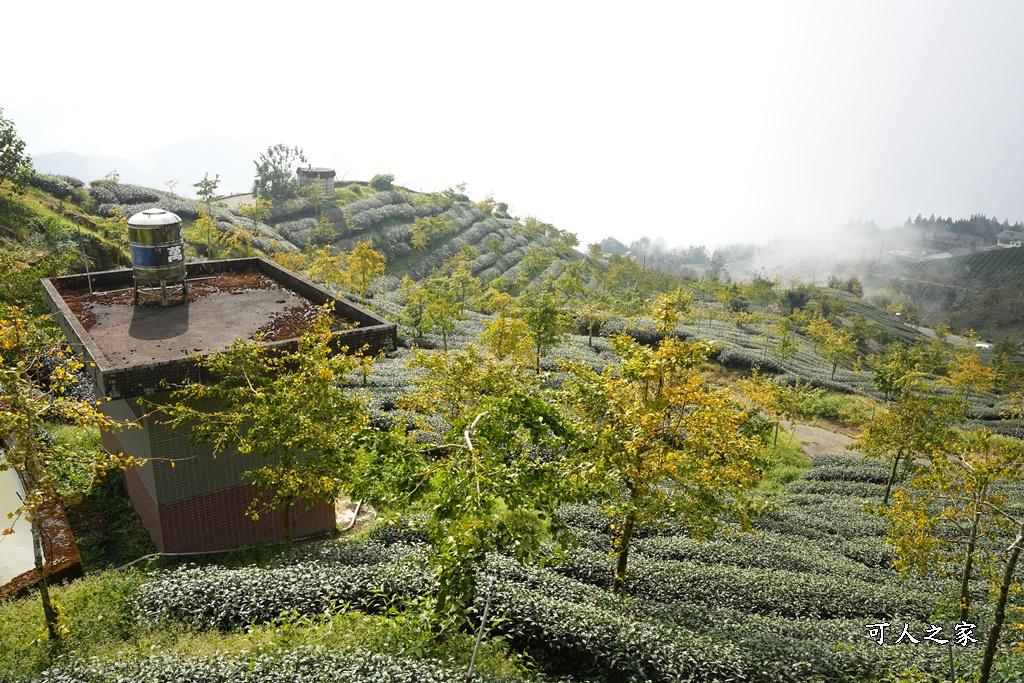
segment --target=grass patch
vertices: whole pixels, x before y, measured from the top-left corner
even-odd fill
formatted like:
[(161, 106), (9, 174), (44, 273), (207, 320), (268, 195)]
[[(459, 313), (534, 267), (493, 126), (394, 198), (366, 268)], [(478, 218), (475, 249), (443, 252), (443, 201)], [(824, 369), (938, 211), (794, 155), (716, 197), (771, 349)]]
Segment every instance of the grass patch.
[(809, 398), (804, 407), (808, 414), (814, 417), (828, 419), (847, 426), (856, 427), (862, 425), (872, 418), (872, 406), (870, 400), (862, 396), (843, 394), (837, 392), (829, 391), (820, 395)]
[(112, 472), (91, 487), (86, 494), (65, 497), (66, 511), (80, 554), (84, 571), (89, 572), (120, 566), (145, 555), (155, 552), (156, 548), (131, 504), (120, 473)]
[[(377, 616), (346, 610), (319, 615), (284, 614), (267, 624), (251, 626), (243, 631), (199, 631), (171, 621), (154, 626), (138, 626), (132, 616), (132, 598), (138, 585), (145, 580), (145, 572), (130, 570), (89, 576), (67, 585), (51, 587), (51, 593), (65, 615), (67, 632), (58, 643), (46, 640), (42, 609), (37, 592), (17, 600), (0, 600), (0, 681), (36, 678), (61, 657), (104, 660), (145, 658), (156, 652), (191, 657), (204, 657), (220, 653), (254, 653), (283, 652), (303, 646), (322, 646), (328, 649), (359, 648), (373, 652), (442, 660), (469, 668), (475, 635), (468, 633), (450, 633), (438, 639), (430, 629), (427, 615), (431, 606), (423, 601), (420, 610)], [(486, 640), (475, 667), (480, 674), (531, 679), (535, 676), (529, 656), (511, 652), (500, 637)]]
[(52, 643), (47, 640), (42, 608), (37, 592), (17, 600), (0, 601), (0, 670), (13, 681), (41, 672), (58, 656), (71, 653), (82, 656), (114, 653), (135, 636), (136, 630), (128, 609), (128, 599), (141, 577), (137, 572), (120, 572), (88, 577), (67, 585), (51, 587), (51, 596), (60, 607), (66, 620), (67, 634), (60, 642)]
[[(101, 435), (98, 427), (89, 428), (66, 424), (52, 423), (48, 428), (52, 438), (58, 444), (75, 453), (94, 453), (102, 449)], [(65, 495), (88, 490), (93, 484), (92, 473), (79, 462), (74, 460), (69, 460), (58, 463), (60, 468), (56, 473), (59, 480), (58, 490), (61, 495)]]
[(352, 185), (336, 186), (333, 193), (329, 198), (329, 203), (337, 208), (341, 208), (347, 205), (368, 198), (377, 192), (370, 185), (354, 184)]
[(775, 445), (768, 447), (765, 455), (773, 464), (767, 471), (763, 479), (758, 484), (758, 489), (768, 493), (781, 493), (786, 485), (800, 478), (804, 472), (810, 468), (810, 460), (802, 451), (803, 442), (783, 432)]

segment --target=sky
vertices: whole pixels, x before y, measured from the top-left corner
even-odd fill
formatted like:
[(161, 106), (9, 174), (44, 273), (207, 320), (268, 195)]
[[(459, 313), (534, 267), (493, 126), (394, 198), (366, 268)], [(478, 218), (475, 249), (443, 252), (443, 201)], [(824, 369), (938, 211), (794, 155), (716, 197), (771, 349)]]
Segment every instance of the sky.
[[(831, 229), (858, 218), (889, 227), (917, 214), (962, 217), (982, 213), (1012, 222), (1024, 220), (1024, 88), (1019, 87), (1024, 71), (1024, 3), (1007, 1), (661, 2), (360, 2), (307, 0), (274, 4), (180, 0), (164, 3), (54, 1), (6, 5), (4, 41), (0, 104), (34, 156), (64, 151), (145, 161), (159, 148), (199, 140), (227, 140), (252, 153), (217, 160), (223, 189), (247, 190), (256, 156), (273, 143), (302, 147), (312, 165), (333, 167), (341, 178), (366, 180), (378, 173), (393, 173), (398, 184), (427, 192), (465, 183), (472, 199), (491, 195), (520, 217), (531, 215), (577, 234), (585, 244), (611, 235), (627, 243), (643, 235), (664, 238), (667, 245), (728, 244)], [(199, 178), (181, 178), (181, 193)]]

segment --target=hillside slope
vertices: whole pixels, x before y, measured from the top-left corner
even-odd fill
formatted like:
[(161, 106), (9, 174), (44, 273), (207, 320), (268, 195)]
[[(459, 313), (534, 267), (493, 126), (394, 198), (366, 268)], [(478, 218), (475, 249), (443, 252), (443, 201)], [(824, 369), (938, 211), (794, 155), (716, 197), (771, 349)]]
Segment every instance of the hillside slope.
[(367, 238), (387, 259), (388, 273), (421, 280), (462, 251), (473, 274), (486, 282), (499, 278), (521, 287), (549, 276), (557, 277), (566, 264), (586, 258), (575, 249), (576, 237), (531, 218), (522, 221), (509, 216), (504, 205), (488, 199), (475, 203), (455, 189), (426, 194), (395, 188), (377, 191), (366, 183), (348, 182), (327, 197), (312, 195), (277, 203), (262, 222), (246, 216), (244, 211), (214, 201), (209, 205), (165, 191), (107, 179), (87, 184), (71, 176), (37, 175), (34, 196), (50, 195), (63, 206), (69, 206), (95, 228), (106, 219), (115, 221), (154, 206), (173, 212), (183, 218), (192, 259), (207, 257), (206, 233), (191, 231), (203, 211), (209, 211), (214, 220), (212, 239), (222, 244), (213, 251), (217, 258), (253, 253), (274, 254), (331, 246), (335, 251), (348, 250)]
[(1024, 248), (1004, 248), (976, 252), (962, 256), (942, 260), (907, 264), (894, 273), (891, 271), (873, 276), (873, 283), (909, 295), (922, 314), (923, 321), (928, 325), (947, 324), (956, 331), (976, 330), (983, 338), (995, 340), (1004, 337), (1015, 339), (1024, 338), (1024, 300), (1021, 293), (1024, 289)]

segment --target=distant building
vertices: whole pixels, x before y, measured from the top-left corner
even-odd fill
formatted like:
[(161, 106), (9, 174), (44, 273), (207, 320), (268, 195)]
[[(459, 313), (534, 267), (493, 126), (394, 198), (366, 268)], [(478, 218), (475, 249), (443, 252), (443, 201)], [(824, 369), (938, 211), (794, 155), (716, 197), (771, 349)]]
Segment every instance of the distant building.
[(300, 188), (309, 186), (315, 183), (321, 184), (325, 194), (331, 195), (334, 190), (336, 172), (332, 169), (324, 167), (316, 167), (308, 166), (305, 168), (299, 168), (296, 172), (298, 183)]
[(959, 255), (953, 249), (960, 248), (966, 248), (968, 253), (974, 250), (981, 248), (984, 244), (983, 240), (975, 236), (955, 233), (935, 233), (926, 235), (922, 233), (921, 244), (924, 248), (951, 252), (955, 255)]
[(1000, 247), (1009, 248), (1021, 247), (1024, 243), (1024, 232), (1016, 231), (1007, 229), (1001, 232), (997, 236), (997, 243)]

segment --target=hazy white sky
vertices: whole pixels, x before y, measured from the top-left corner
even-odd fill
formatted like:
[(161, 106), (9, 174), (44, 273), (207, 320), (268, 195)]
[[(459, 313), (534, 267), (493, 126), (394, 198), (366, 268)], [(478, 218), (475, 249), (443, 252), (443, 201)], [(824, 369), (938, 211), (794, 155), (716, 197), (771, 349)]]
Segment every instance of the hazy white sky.
[(801, 230), (829, 228), (861, 216), (889, 226), (917, 213), (962, 216), (979, 213), (1024, 221), (1024, 88), (1023, 2), (821, 2), (387, 2), (129, 2), (52, 0), (45, 3), (16, 2), (4, 7), (4, 74), (0, 84), (0, 103), (34, 155), (60, 151), (138, 158), (158, 147), (208, 135), (244, 139), (254, 150), (248, 158), (224, 159), (221, 178), (242, 178), (224, 187), (245, 189), (256, 153), (277, 142), (303, 147), (309, 160), (355, 180), (390, 171), (403, 186), (432, 191), (465, 181), (473, 198), (491, 194), (519, 216), (533, 215), (578, 234), (584, 243), (612, 235), (624, 241), (662, 234), (668, 244), (718, 244)]

